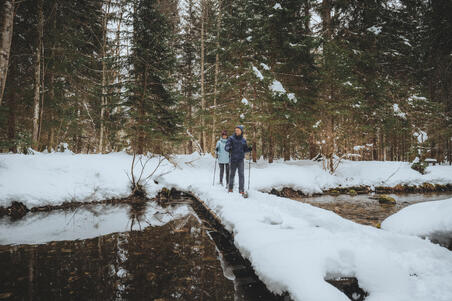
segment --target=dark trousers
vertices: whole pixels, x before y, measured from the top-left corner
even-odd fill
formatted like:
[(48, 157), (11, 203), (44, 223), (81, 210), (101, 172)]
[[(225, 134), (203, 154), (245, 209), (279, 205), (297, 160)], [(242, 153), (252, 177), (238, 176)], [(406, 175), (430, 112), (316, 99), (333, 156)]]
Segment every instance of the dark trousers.
[(239, 180), (239, 192), (244, 192), (244, 160), (241, 160), (237, 162), (231, 162), (230, 165), (231, 172), (230, 174), (229, 185), (229, 189), (232, 190), (233, 189), (235, 173), (236, 173), (236, 170), (238, 170)]
[(220, 183), (223, 183), (223, 179), (224, 171), (226, 171), (226, 184), (230, 183), (229, 182), (229, 164), (227, 163), (219, 163), (220, 171)]

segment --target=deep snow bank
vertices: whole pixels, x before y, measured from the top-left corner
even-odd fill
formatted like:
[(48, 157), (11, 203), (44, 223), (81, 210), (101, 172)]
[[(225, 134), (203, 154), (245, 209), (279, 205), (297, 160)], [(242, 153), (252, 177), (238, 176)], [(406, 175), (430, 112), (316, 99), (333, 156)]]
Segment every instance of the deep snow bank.
[[(99, 154), (75, 154), (68, 153), (53, 153), (49, 154), (39, 153), (32, 155), (10, 154), (0, 154), (0, 206), (8, 207), (12, 201), (20, 201), (30, 208), (35, 206), (60, 204), (66, 201), (87, 201), (126, 197), (130, 195), (130, 182), (128, 177), (133, 157), (125, 153)], [(147, 170), (152, 171), (157, 162), (157, 158), (147, 164)], [(158, 189), (150, 180), (149, 190)], [(167, 162), (161, 169), (169, 168)], [(139, 167), (135, 173), (140, 172)]]
[(426, 236), (429, 234), (437, 232), (452, 232), (452, 198), (442, 200), (416, 204), (409, 206), (390, 216), (381, 223), (381, 228), (390, 231), (406, 234), (421, 236)]

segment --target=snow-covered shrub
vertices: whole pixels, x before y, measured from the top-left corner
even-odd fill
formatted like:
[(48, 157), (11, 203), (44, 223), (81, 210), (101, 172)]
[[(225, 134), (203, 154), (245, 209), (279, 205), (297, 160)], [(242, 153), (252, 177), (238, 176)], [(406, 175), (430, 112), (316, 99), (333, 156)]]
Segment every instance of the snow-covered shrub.
[[(166, 158), (163, 156), (156, 156), (152, 154), (138, 155), (138, 160), (135, 152), (133, 156), (129, 178), (131, 186), (132, 195), (141, 196), (146, 196), (145, 185), (152, 177), (159, 168), (162, 163)], [(149, 171), (145, 172), (146, 168), (149, 163), (153, 159), (158, 159), (155, 167), (150, 173)], [(135, 169), (139, 162), (139, 168), (142, 169), (135, 173)]]

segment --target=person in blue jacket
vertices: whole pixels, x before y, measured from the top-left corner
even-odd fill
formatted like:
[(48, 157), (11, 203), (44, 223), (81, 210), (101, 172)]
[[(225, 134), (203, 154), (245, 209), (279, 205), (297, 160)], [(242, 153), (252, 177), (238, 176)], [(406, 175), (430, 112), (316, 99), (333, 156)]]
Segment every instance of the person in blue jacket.
[(235, 128), (235, 133), (229, 137), (226, 143), (225, 150), (229, 152), (230, 166), (229, 192), (233, 192), (234, 179), (236, 171), (238, 170), (239, 180), (239, 191), (242, 195), (244, 192), (244, 163), (245, 153), (253, 150), (247, 144), (246, 140), (243, 136), (244, 130), (243, 126), (240, 125)]
[(226, 185), (228, 185), (229, 181), (229, 154), (225, 149), (226, 144), (227, 140), (227, 133), (224, 129), (221, 134), (221, 139), (217, 141), (216, 148), (216, 156), (217, 156), (220, 169), (220, 184), (223, 185), (223, 179), (224, 171), (226, 171)]

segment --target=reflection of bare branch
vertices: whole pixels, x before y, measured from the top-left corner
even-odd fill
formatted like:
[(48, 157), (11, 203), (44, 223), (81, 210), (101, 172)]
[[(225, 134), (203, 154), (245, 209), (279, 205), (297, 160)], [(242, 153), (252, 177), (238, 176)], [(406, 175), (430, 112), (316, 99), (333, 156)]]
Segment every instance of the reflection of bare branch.
[(131, 166), (131, 170), (132, 184), (134, 188), (136, 186), (134, 175), (134, 166), (136, 154), (134, 151), (133, 156), (133, 158)]
[[(164, 210), (166, 211), (161, 212), (157, 211), (151, 216), (161, 223), (164, 223), (164, 221), (158, 217), (161, 215), (164, 215), (162, 216), (169, 215), (173, 220), (174, 218), (174, 216), (172, 211)], [(148, 220), (145, 221), (148, 225), (152, 226), (152, 223)]]

